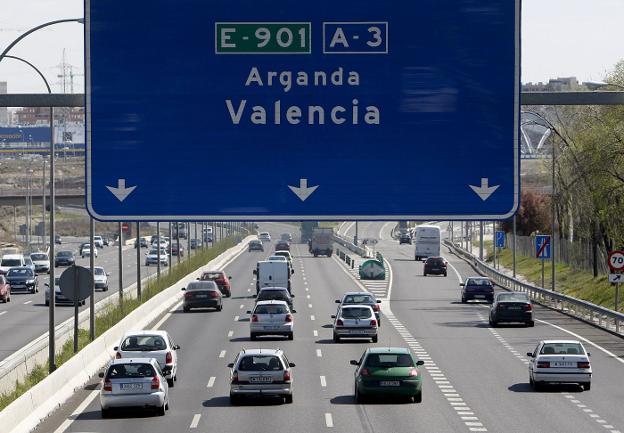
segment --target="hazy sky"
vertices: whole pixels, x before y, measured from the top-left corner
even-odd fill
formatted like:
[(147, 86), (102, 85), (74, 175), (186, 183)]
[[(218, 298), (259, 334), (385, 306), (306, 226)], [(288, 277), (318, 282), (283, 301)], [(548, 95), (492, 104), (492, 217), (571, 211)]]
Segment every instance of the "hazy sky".
[[(557, 76), (575, 76), (582, 81), (601, 81), (617, 61), (624, 58), (624, 0), (523, 0), (522, 82), (546, 81)], [(12, 50), (11, 54), (25, 57), (41, 69), (57, 92), (61, 90), (58, 77), (59, 70), (56, 66), (61, 63), (64, 48), (67, 62), (75, 66), (74, 73), (83, 74), (83, 25), (74, 23), (54, 26), (31, 35)], [(50, 20), (83, 16), (83, 0), (0, 0), (0, 51), (26, 29)], [(8, 81), (9, 93), (45, 92), (42, 81), (25, 67), (10, 59), (5, 59), (0, 64), (0, 81)], [(75, 76), (74, 92), (82, 92), (82, 76)]]

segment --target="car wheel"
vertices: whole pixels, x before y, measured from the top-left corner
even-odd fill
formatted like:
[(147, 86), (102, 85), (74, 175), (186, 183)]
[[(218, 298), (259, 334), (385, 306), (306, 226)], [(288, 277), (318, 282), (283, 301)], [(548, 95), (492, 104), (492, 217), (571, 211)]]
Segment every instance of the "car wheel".
[(490, 323), (492, 327), (496, 327), (498, 326), (498, 322), (496, 321), (494, 321), (490, 320)]
[(293, 340), (294, 338), (294, 333), (292, 332), (288, 334), (288, 340)]
[(586, 391), (590, 391), (591, 387), (591, 382), (585, 382), (587, 383), (583, 383), (582, 386), (585, 392)]
[(422, 391), (420, 391), (412, 397), (414, 403), (422, 403)]
[(425, 276), (426, 278), (427, 274), (426, 271), (425, 273), (424, 271), (423, 276)]
[(109, 409), (101, 408), (101, 417), (104, 418), (109, 418), (110, 416), (111, 410)]
[(168, 386), (171, 388), (175, 386), (174, 380), (172, 377), (171, 379), (167, 379)]
[(250, 333), (250, 339), (251, 341), (255, 341), (257, 337), (258, 336), (254, 333)]
[(535, 326), (535, 322), (533, 321), (529, 321), (528, 323), (527, 321), (527, 326), (529, 327), (533, 327)]
[(378, 336), (376, 335), (371, 338), (371, 339), (373, 343), (377, 343), (378, 341)]
[(149, 263), (147, 262), (145, 262), (145, 266), (149, 266)]
[(446, 276), (447, 278), (447, 272), (446, 272), (443, 274), (445, 278)]
[(157, 415), (160, 416), (164, 416), (166, 413), (165, 403), (164, 402), (162, 406), (157, 408)]
[(230, 397), (230, 404), (234, 406), (236, 406), (240, 405), (241, 401), (241, 400), (240, 396), (235, 396), (237, 395), (230, 394), (229, 399)]
[(290, 395), (286, 395), (284, 398), (285, 403), (289, 404), (293, 403), (293, 396), (291, 393)]
[(45, 302), (45, 306), (49, 306), (49, 302), (47, 299)]
[(461, 301), (464, 305), (467, 301), (465, 297), (462, 297), (461, 300)]
[(334, 333), (333, 338), (334, 343), (340, 343), (341, 341), (340, 337), (339, 337), (335, 334)]
[(543, 383), (541, 382), (533, 381), (533, 387), (535, 391), (541, 391), (543, 388)]
[(355, 391), (355, 398), (356, 402), (360, 404), (365, 402), (365, 397), (360, 393), (358, 388), (356, 384)]

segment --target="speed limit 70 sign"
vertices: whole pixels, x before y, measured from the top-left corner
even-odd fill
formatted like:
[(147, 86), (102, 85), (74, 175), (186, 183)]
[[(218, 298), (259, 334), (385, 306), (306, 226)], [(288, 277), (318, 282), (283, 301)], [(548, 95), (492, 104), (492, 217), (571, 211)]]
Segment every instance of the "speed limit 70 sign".
[(624, 271), (624, 251), (619, 250), (617, 251), (613, 251), (609, 252), (608, 260), (611, 271), (616, 272), (620, 271)]

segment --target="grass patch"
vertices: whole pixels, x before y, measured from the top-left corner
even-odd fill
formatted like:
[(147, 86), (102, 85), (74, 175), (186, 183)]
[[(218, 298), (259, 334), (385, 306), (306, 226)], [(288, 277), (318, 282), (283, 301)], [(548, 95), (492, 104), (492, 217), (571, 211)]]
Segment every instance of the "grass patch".
[[(162, 268), (161, 279), (151, 279), (142, 289), (142, 297), (143, 303), (165, 289), (169, 287), (187, 275), (203, 266), (228, 249), (234, 246), (243, 239), (243, 235), (236, 235), (217, 242), (213, 248), (207, 248), (196, 250), (190, 259), (186, 258), (178, 264), (172, 266), (170, 272), (168, 268)], [(142, 304), (135, 298), (125, 297), (122, 301), (108, 306), (96, 316), (96, 337), (101, 335)], [(0, 411), (48, 376), (48, 360), (45, 365), (38, 365), (21, 381), (16, 382), (15, 389), (10, 392), (0, 394)], [(57, 353), (56, 362), (58, 368), (74, 356), (73, 338), (64, 343)], [(90, 341), (88, 329), (80, 328), (78, 338), (78, 351), (82, 350)]]

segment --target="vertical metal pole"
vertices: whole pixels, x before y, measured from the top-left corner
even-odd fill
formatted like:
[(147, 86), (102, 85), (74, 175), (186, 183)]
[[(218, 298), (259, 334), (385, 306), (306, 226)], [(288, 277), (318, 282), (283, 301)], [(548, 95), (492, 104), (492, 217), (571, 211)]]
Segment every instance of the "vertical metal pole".
[(498, 269), (499, 267), (497, 255), (496, 235), (496, 222), (493, 222), (493, 265), (495, 269)]
[(169, 246), (168, 250), (169, 260), (169, 268), (168, 273), (170, 274), (172, 270), (172, 264), (173, 266), (172, 259), (172, 246), (173, 242), (172, 231), (172, 223), (170, 222), (168, 223), (169, 235)]
[(122, 223), (118, 221), (118, 280), (118, 284), (119, 302), (123, 310), (123, 257), (122, 252), (123, 240)]
[(358, 245), (358, 222), (356, 219), (355, 223), (355, 227), (354, 244), (357, 245)]
[[(620, 283), (616, 283), (615, 296), (615, 311), (619, 313), (619, 293)], [(616, 332), (619, 333), (620, 331), (620, 320), (616, 318), (615, 322), (616, 326)]]
[(157, 277), (158, 281), (160, 279), (161, 271), (161, 257), (160, 236), (160, 222), (156, 222), (157, 232)]
[(46, 242), (46, 202), (45, 183), (46, 165), (46, 161), (44, 157), (43, 161), (42, 182), (42, 225), (43, 230), (41, 240), (42, 238), (42, 245), (41, 250), (45, 252)]
[(190, 260), (192, 254), (191, 253), (191, 244), (190, 239), (191, 241), (191, 236), (190, 223), (185, 223), (185, 224), (187, 228), (186, 233), (187, 231), (187, 244), (188, 256), (188, 260)]
[(136, 257), (137, 287), (137, 298), (140, 304), (142, 302), (142, 298), (141, 275), (141, 249), (140, 222), (136, 222), (136, 250), (137, 248)]
[[(78, 327), (79, 325), (78, 321), (79, 307), (80, 302), (78, 299), (78, 294), (79, 290), (78, 285), (78, 277), (75, 262), (73, 266), (74, 270), (74, 325), (73, 348), (73, 352), (76, 353), (78, 352)], [(93, 249), (94, 247), (92, 243), (91, 247), (91, 251), (90, 255), (93, 256), (94, 252)]]
[(451, 243), (455, 244), (454, 243), (454, 223), (455, 222), (451, 221), (450, 222), (451, 234), (450, 232)]
[[(90, 302), (89, 306), (90, 310), (89, 315), (89, 322), (90, 340), (93, 341), (96, 335), (95, 316), (95, 289), (94, 272), (95, 258), (92, 249), (92, 254), (90, 254), (89, 261), (90, 270), (91, 274), (91, 285)], [(95, 223), (93, 218), (89, 216), (90, 228), (90, 243), (93, 250), (94, 246), (94, 241)]]
[(483, 252), (484, 248), (483, 239), (484, 234), (483, 232), (484, 228), (484, 224), (483, 221), (480, 221), (479, 224), (480, 233), (479, 234), (480, 238), (479, 247), (479, 259), (482, 260), (483, 260)]
[(181, 254), (180, 247), (180, 223), (178, 222), (176, 222), (176, 235), (177, 255), (177, 263), (179, 266), (180, 262), (180, 258)]
[(197, 231), (197, 222), (195, 222), (193, 223), (194, 227), (194, 236), (195, 248), (198, 249)]
[(514, 215), (513, 220), (513, 226), (512, 247), (512, 252), (513, 272), (513, 278), (516, 278), (516, 215)]
[(56, 368), (55, 357), (55, 262), (55, 245), (54, 241), (55, 235), (55, 156), (54, 133), (54, 108), (50, 106), (50, 182), (49, 186), (50, 190), (50, 258), (51, 264), (50, 268), (49, 301), (49, 336), (48, 340), (49, 356), (49, 373), (53, 372)]
[(544, 283), (545, 285), (544, 278), (544, 260), (546, 260), (542, 258), (541, 261), (541, 275), (542, 283), (541, 287), (544, 288)]
[(555, 175), (556, 171), (555, 169), (556, 165), (556, 146), (554, 142), (552, 144), (552, 188), (551, 203), (552, 207), (551, 211), (552, 215), (552, 226), (551, 230), (552, 234), (551, 239), (551, 256), (552, 274), (551, 278), (552, 280), (551, 287), (554, 292), (556, 289), (556, 250), (555, 245), (556, 231), (556, 195), (555, 193), (556, 189), (556, 185), (555, 183), (556, 179)]
[(460, 246), (463, 250), (464, 246), (464, 222), (462, 221), (460, 221)]

